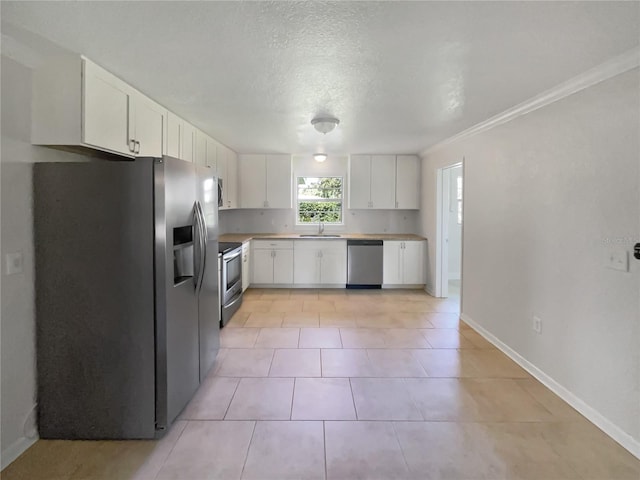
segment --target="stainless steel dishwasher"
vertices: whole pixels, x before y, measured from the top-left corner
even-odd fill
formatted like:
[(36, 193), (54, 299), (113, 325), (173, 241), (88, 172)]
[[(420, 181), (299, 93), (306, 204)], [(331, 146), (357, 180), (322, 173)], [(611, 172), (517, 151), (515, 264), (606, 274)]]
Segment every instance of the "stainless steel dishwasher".
[(381, 288), (383, 280), (383, 244), (382, 240), (347, 240), (348, 253), (347, 256), (348, 261), (347, 288), (371, 288), (369, 289)]

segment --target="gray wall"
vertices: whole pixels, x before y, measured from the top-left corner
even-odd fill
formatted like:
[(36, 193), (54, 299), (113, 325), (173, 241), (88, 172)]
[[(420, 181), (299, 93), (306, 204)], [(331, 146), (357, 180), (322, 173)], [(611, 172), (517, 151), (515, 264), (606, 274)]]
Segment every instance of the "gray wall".
[[(605, 259), (611, 248), (632, 251), (633, 243), (640, 241), (640, 115), (639, 72), (636, 68), (492, 129), (435, 150), (423, 159), (423, 185), (422, 234), (435, 238), (435, 181), (437, 168), (465, 160), (465, 191), (463, 256), (463, 314), (535, 368), (562, 393), (576, 401), (598, 424), (639, 455), (640, 445), (640, 262), (632, 258), (630, 273), (605, 268)], [(542, 318), (542, 334), (538, 335), (532, 329), (532, 315)], [(432, 285), (435, 271), (430, 261), (429, 281)], [(433, 259), (434, 245), (430, 244), (429, 257)]]
[[(86, 160), (86, 157), (30, 145), (31, 70), (2, 54), (1, 65), (1, 114), (2, 118), (1, 141), (1, 211), (2, 219), (1, 242), (2, 275), (1, 292), (1, 321), (1, 434), (2, 468), (19, 454), (37, 437), (35, 425), (36, 379), (35, 356), (34, 277), (32, 213), (32, 166), (33, 162), (52, 161)], [(5, 254), (22, 252), (24, 260), (24, 268), (22, 273), (7, 276), (5, 268)]]

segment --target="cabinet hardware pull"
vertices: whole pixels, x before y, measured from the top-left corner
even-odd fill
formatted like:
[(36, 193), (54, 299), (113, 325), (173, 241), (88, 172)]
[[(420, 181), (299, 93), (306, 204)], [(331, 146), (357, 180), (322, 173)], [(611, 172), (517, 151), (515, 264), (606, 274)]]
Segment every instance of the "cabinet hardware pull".
[(134, 153), (140, 153), (140, 143), (139, 141), (135, 141), (136, 147), (137, 147)]
[(131, 139), (128, 143), (129, 143), (129, 150), (134, 153), (135, 153), (135, 140)]

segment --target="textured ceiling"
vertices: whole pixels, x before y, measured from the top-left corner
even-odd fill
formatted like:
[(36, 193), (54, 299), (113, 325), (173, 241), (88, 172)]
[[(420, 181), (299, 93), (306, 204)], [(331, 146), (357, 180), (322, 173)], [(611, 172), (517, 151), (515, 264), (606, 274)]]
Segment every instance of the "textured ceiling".
[[(412, 153), (430, 146), (638, 45), (640, 2), (152, 2), (2, 2), (3, 42), (32, 32), (67, 49), (84, 54), (237, 151), (307, 153), (324, 150), (333, 153)], [(314, 131), (309, 121), (318, 114), (336, 115), (342, 123), (326, 138)]]

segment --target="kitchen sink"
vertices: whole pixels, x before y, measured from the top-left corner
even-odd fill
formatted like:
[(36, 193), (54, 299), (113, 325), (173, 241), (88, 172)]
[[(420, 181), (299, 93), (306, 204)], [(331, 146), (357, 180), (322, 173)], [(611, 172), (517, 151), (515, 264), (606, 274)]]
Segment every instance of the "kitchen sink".
[(306, 234), (304, 235), (300, 235), (300, 238), (339, 238), (342, 236), (341, 235), (321, 234)]

